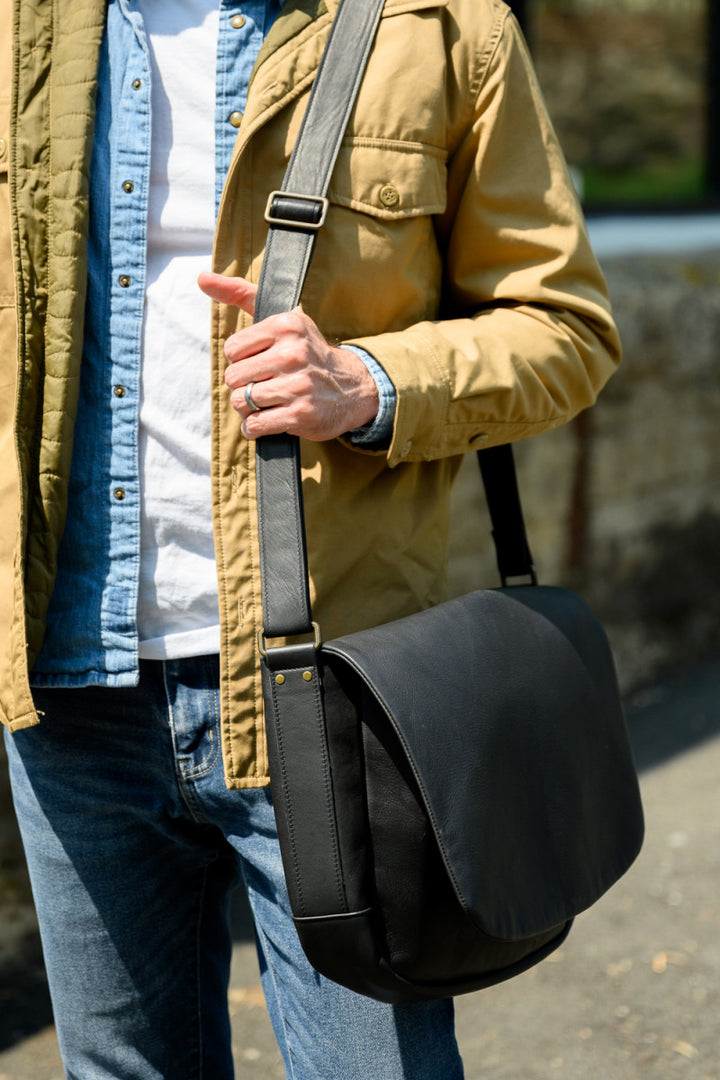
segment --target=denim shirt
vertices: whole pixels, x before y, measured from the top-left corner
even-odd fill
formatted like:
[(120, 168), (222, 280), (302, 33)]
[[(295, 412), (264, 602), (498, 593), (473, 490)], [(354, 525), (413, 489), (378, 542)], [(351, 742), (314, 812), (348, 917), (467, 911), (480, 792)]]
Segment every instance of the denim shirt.
[[(66, 525), (59, 553), (58, 575), (48, 614), (45, 640), (31, 677), (35, 686), (135, 685), (138, 679), (137, 599), (140, 558), (140, 498), (138, 435), (142, 323), (144, 303), (151, 140), (151, 59), (138, 0), (110, 0), (99, 68), (95, 135), (91, 165), (88, 253), (89, 266), (84, 343)], [(216, 79), (215, 140), (216, 210), (238, 132), (228, 121), (230, 113), (245, 110), (249, 78), (263, 40), (280, 9), (282, 0), (243, 0), (242, 9), (230, 0), (220, 0)], [(375, 446), (388, 437), (394, 412), (394, 390), (382, 369), (366, 354), (362, 354), (378, 384), (382, 410), (373, 424), (353, 434), (354, 441)], [(230, 20), (242, 14), (244, 21), (240, 28)]]

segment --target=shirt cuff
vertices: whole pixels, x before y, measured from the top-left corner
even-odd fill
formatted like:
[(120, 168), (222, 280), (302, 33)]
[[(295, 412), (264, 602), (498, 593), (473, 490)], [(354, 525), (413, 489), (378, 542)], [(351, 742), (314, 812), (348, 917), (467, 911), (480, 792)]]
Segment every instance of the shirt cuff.
[(397, 402), (397, 394), (394, 386), (384, 369), (374, 357), (362, 348), (351, 345), (344, 345), (340, 347), (353, 351), (363, 362), (376, 383), (379, 397), (379, 407), (376, 417), (370, 422), (347, 433), (352, 444), (367, 449), (383, 449), (388, 447), (392, 438)]

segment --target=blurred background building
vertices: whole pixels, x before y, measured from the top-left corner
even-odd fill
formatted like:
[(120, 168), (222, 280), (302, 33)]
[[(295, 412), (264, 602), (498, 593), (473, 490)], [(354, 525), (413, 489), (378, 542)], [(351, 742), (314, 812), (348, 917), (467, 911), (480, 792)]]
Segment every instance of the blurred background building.
[[(585, 594), (605, 620), (616, 652), (623, 688), (632, 689), (692, 658), (720, 653), (720, 140), (720, 3), (708, 0), (510, 0), (528, 39), (548, 105), (588, 217), (591, 238), (606, 275), (624, 344), (624, 363), (594, 408), (566, 428), (519, 444), (517, 453), (531, 542), (542, 580), (568, 582)], [(458, 509), (452, 570), (455, 591), (493, 579), (493, 556), (478, 558), (471, 532), (488, 528), (479, 510), (473, 462), (467, 461), (457, 495)]]

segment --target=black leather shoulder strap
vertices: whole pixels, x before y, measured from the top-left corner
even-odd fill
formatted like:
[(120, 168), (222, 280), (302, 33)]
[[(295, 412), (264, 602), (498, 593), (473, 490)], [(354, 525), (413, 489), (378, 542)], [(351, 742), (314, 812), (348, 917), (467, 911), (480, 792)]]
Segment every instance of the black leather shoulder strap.
[[(326, 194), (339, 149), (373, 42), (385, 0), (340, 0), (297, 141), (280, 191), (270, 193), (266, 214), (269, 230), (256, 303), (256, 321), (297, 306), (317, 236), (328, 209)], [(264, 632), (267, 638), (298, 635), (312, 631), (301, 486), (299, 441), (292, 435), (279, 435), (259, 438), (256, 452)], [(504, 585), (509, 577), (529, 577), (534, 583), (535, 573), (524, 527), (511, 445), (477, 452), (492, 522), (499, 572)]]
[[(385, 0), (342, 0), (335, 15), (300, 132), (283, 183), (283, 191), (270, 194), (266, 216), (270, 226), (256, 302), (255, 321), (295, 308), (298, 302), (318, 231), (327, 211), (326, 194), (339, 149), (369, 55)], [(283, 435), (260, 438), (256, 451), (264, 627), (266, 638), (300, 634), (312, 629), (301, 493), (299, 444), (295, 436)]]

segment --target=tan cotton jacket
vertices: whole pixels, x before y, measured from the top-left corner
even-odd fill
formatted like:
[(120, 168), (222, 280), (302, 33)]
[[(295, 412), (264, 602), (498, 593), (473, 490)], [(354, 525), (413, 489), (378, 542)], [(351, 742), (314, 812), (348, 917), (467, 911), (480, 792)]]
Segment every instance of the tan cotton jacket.
[[(399, 407), (388, 452), (360, 452), (340, 441), (302, 446), (313, 613), (326, 638), (416, 610), (443, 599), (449, 488), (463, 452), (521, 438), (563, 423), (591, 403), (619, 360), (619, 349), (600, 272), (590, 252), (579, 209), (514, 21), (500, 0), (389, 0), (332, 180), (328, 220), (319, 237), (302, 305), (333, 342), (357, 342), (377, 357), (396, 386)], [(0, 706), (5, 723), (14, 729), (36, 722), (27, 676), (40, 645), (64, 519), (83, 330), (88, 187), (95, 77), (104, 19), (104, 0), (0, 0), (0, 135), (2, 142), (0, 198)], [(267, 769), (255, 638), (262, 624), (258, 561), (253, 447), (243, 439), (224, 384), (223, 339), (238, 326), (238, 312), (215, 305), (212, 319), (213, 505), (222, 631), (223, 750), (229, 785), (239, 787), (266, 783)], [(268, 191), (279, 188), (338, 0), (288, 0), (258, 58), (220, 209), (213, 255), (214, 269), (258, 280), (266, 233), (263, 215)]]

